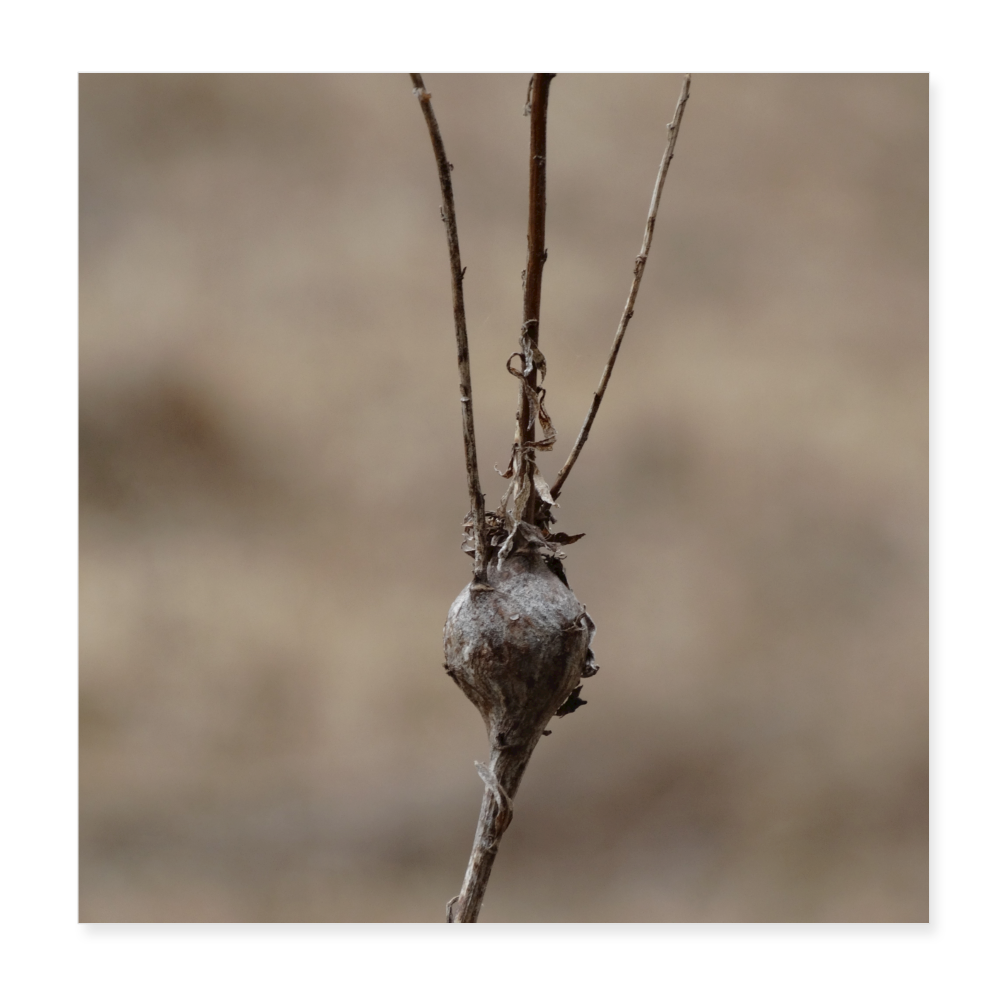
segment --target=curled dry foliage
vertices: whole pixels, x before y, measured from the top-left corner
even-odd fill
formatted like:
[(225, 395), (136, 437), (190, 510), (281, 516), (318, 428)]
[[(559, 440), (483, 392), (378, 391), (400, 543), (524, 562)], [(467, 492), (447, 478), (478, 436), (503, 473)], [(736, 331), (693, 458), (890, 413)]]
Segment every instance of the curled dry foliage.
[(542, 270), (547, 256), (544, 245), (547, 103), (552, 74), (533, 75), (526, 110), (530, 117), (528, 261), (524, 274), (524, 310), (519, 347), (507, 362), (508, 371), (519, 380), (520, 397), (515, 438), (507, 469), (500, 474), (510, 481), (496, 512), (486, 512), (478, 481), (460, 260), (449, 162), (421, 75), (411, 74), (437, 159), (450, 257), (469, 492), (474, 506), (466, 518), (463, 550), (475, 558), (473, 578), (451, 605), (444, 631), (445, 669), (483, 716), (490, 742), (490, 761), (475, 765), (486, 786), (474, 843), (462, 889), (447, 905), (448, 922), (476, 922), (500, 839), (512, 818), (512, 801), (531, 755), (552, 717), (566, 715), (586, 703), (580, 696), (582, 680), (598, 672), (591, 645), (595, 624), (567, 584), (560, 548), (584, 537), (551, 531), (555, 500), (586, 439), (603, 395), (633, 308), (652, 237), (660, 196), (689, 91), (690, 77), (686, 78), (669, 132), (669, 141), (660, 167), (632, 286), (601, 382), (576, 445), (551, 491), (536, 465), (535, 452), (552, 449), (557, 435), (544, 405), (546, 361), (538, 346)]

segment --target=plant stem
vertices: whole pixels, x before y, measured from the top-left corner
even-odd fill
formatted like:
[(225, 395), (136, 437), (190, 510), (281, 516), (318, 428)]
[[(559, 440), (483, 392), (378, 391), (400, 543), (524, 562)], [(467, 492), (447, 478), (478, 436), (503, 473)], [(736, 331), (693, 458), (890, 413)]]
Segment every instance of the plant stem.
[(650, 248), (663, 186), (672, 158), (684, 111), (689, 95), (691, 78), (689, 73), (685, 78), (672, 120), (667, 127), (669, 135), (668, 142), (661, 161), (654, 189), (641, 249), (635, 261), (634, 276), (626, 304), (618, 326), (609, 357), (585, 421), (572, 450), (550, 491), (553, 498), (557, 498), (587, 439), (606, 390), (626, 329), (631, 318)]
[(451, 174), (452, 167), (447, 159), (437, 121), (431, 103), (431, 96), (425, 89), (421, 74), (410, 74), (429, 131), (437, 166), (443, 202), (442, 218), (445, 225), (450, 260), (454, 319), (456, 335), (466, 470), (469, 495), (474, 518), (475, 544), (473, 590), (489, 589), (486, 573), (485, 501), (480, 487), (474, 425), (469, 354), (463, 292), (464, 270), (461, 264)]
[[(527, 261), (525, 270), (522, 333), (534, 347), (538, 346), (542, 274), (547, 255), (545, 245), (547, 126), (547, 112), (550, 84), (555, 74), (533, 74), (529, 94), (530, 120), (528, 241)], [(537, 387), (537, 371), (530, 365), (530, 370), (521, 386), (517, 428), (517, 441), (524, 446), (534, 440), (534, 426), (529, 426), (529, 412), (528, 387), (534, 391)], [(532, 486), (532, 496), (525, 510), (524, 520), (533, 523), (535, 518), (535, 492)]]
[(489, 768), (477, 763), (477, 768), (486, 785), (472, 851), (460, 894), (447, 904), (447, 922), (477, 922), (501, 836), (513, 818), (512, 801), (537, 741), (537, 736), (531, 746), (492, 748)]

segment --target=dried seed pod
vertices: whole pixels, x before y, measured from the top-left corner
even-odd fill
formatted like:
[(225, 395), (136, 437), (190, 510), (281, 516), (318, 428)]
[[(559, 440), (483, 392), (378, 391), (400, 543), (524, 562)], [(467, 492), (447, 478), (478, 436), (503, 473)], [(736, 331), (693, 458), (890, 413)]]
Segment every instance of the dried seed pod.
[(489, 768), (476, 765), (487, 786), (473, 850), (462, 891), (448, 906), (449, 921), (475, 922), (499, 839), (512, 817), (511, 803), (531, 754), (552, 716), (566, 714), (585, 703), (578, 697), (581, 679), (597, 673), (590, 644), (596, 626), (568, 585), (548, 546), (540, 545), (538, 530), (525, 524), (518, 529), (520, 543), (500, 566), (495, 558), (488, 566), (488, 590), (469, 584), (452, 604), (444, 630), (445, 668), (480, 712), (486, 725), (491, 749)]
[(551, 569), (542, 555), (531, 552), (510, 556), (499, 570), (493, 561), (488, 570), (489, 591), (474, 591), (468, 585), (452, 604), (444, 631), (446, 668), (469, 699), (475, 704), (485, 721), (492, 750), (508, 747), (534, 747), (547, 723), (571, 697), (586, 671), (593, 672), (589, 642), (596, 628), (571, 589)]

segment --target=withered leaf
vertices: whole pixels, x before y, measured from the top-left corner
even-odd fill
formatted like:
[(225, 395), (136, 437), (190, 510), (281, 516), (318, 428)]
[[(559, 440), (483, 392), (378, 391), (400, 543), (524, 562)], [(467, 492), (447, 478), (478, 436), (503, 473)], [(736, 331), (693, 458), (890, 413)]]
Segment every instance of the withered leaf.
[(559, 545), (568, 545), (574, 543), (585, 536), (585, 533), (570, 535), (563, 532), (558, 532), (549, 535), (549, 541)]
[(558, 506), (550, 494), (550, 488), (536, 466), (533, 473), (534, 484), (539, 497), (550, 506)]
[(500, 474), (502, 478), (510, 479), (514, 472), (514, 467), (515, 457), (517, 450), (516, 442), (512, 447), (511, 455), (509, 461), (507, 469), (505, 471), (501, 472), (495, 464), (494, 469)]
[(542, 381), (544, 381), (547, 371), (547, 366), (545, 356), (524, 332), (520, 338), (523, 366), (523, 374), (526, 376), (537, 370)]
[(555, 713), (557, 717), (562, 717), (575, 711), (580, 707), (588, 702), (578, 697), (582, 689), (582, 685), (578, 685), (559, 709)]

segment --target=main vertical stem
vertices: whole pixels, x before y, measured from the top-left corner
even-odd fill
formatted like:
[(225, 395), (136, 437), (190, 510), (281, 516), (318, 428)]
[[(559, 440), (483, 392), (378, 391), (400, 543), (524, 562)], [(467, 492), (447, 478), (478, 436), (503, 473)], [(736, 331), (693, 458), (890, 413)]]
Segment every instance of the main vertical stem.
[[(501, 837), (512, 819), (512, 801), (537, 740), (538, 736), (529, 744), (517, 747), (492, 747), (489, 768), (479, 766), (486, 785), (472, 851), (460, 894), (448, 903), (447, 914), (448, 922), (476, 922), (478, 917)], [(555, 74), (533, 74), (530, 92), (530, 123), (528, 249), (524, 280), (522, 342), (529, 347), (538, 348), (542, 274), (545, 261), (546, 169), (546, 143), (547, 111), (550, 83)], [(537, 371), (533, 364), (528, 365), (526, 349), (525, 376), (521, 386), (515, 446), (524, 449), (535, 439), (527, 387), (537, 391)], [(524, 520), (533, 524), (537, 515), (537, 498), (532, 478), (531, 496), (523, 515)], [(522, 461), (530, 457), (522, 454)]]
[[(488, 768), (479, 765), (481, 776), (488, 782), (484, 794), (472, 851), (460, 894), (449, 902), (447, 908), (447, 922), (477, 922), (501, 837), (511, 821), (513, 814), (511, 802), (517, 790), (537, 741), (538, 737), (529, 745), (518, 747), (493, 747)], [(490, 786), (494, 782), (499, 788), (499, 793)]]
[[(546, 259), (545, 238), (546, 194), (546, 146), (547, 112), (550, 84), (555, 74), (533, 74), (530, 93), (530, 123), (528, 249), (525, 273), (522, 335), (537, 348), (539, 336), (540, 306), (543, 268)], [(534, 440), (534, 426), (529, 426), (530, 411), (527, 390), (522, 385), (518, 415), (518, 440), (523, 447)], [(536, 496), (532, 487), (532, 495), (525, 512), (525, 520), (533, 524), (536, 514)], [(532, 390), (537, 388), (537, 371), (532, 367), (525, 380)]]

